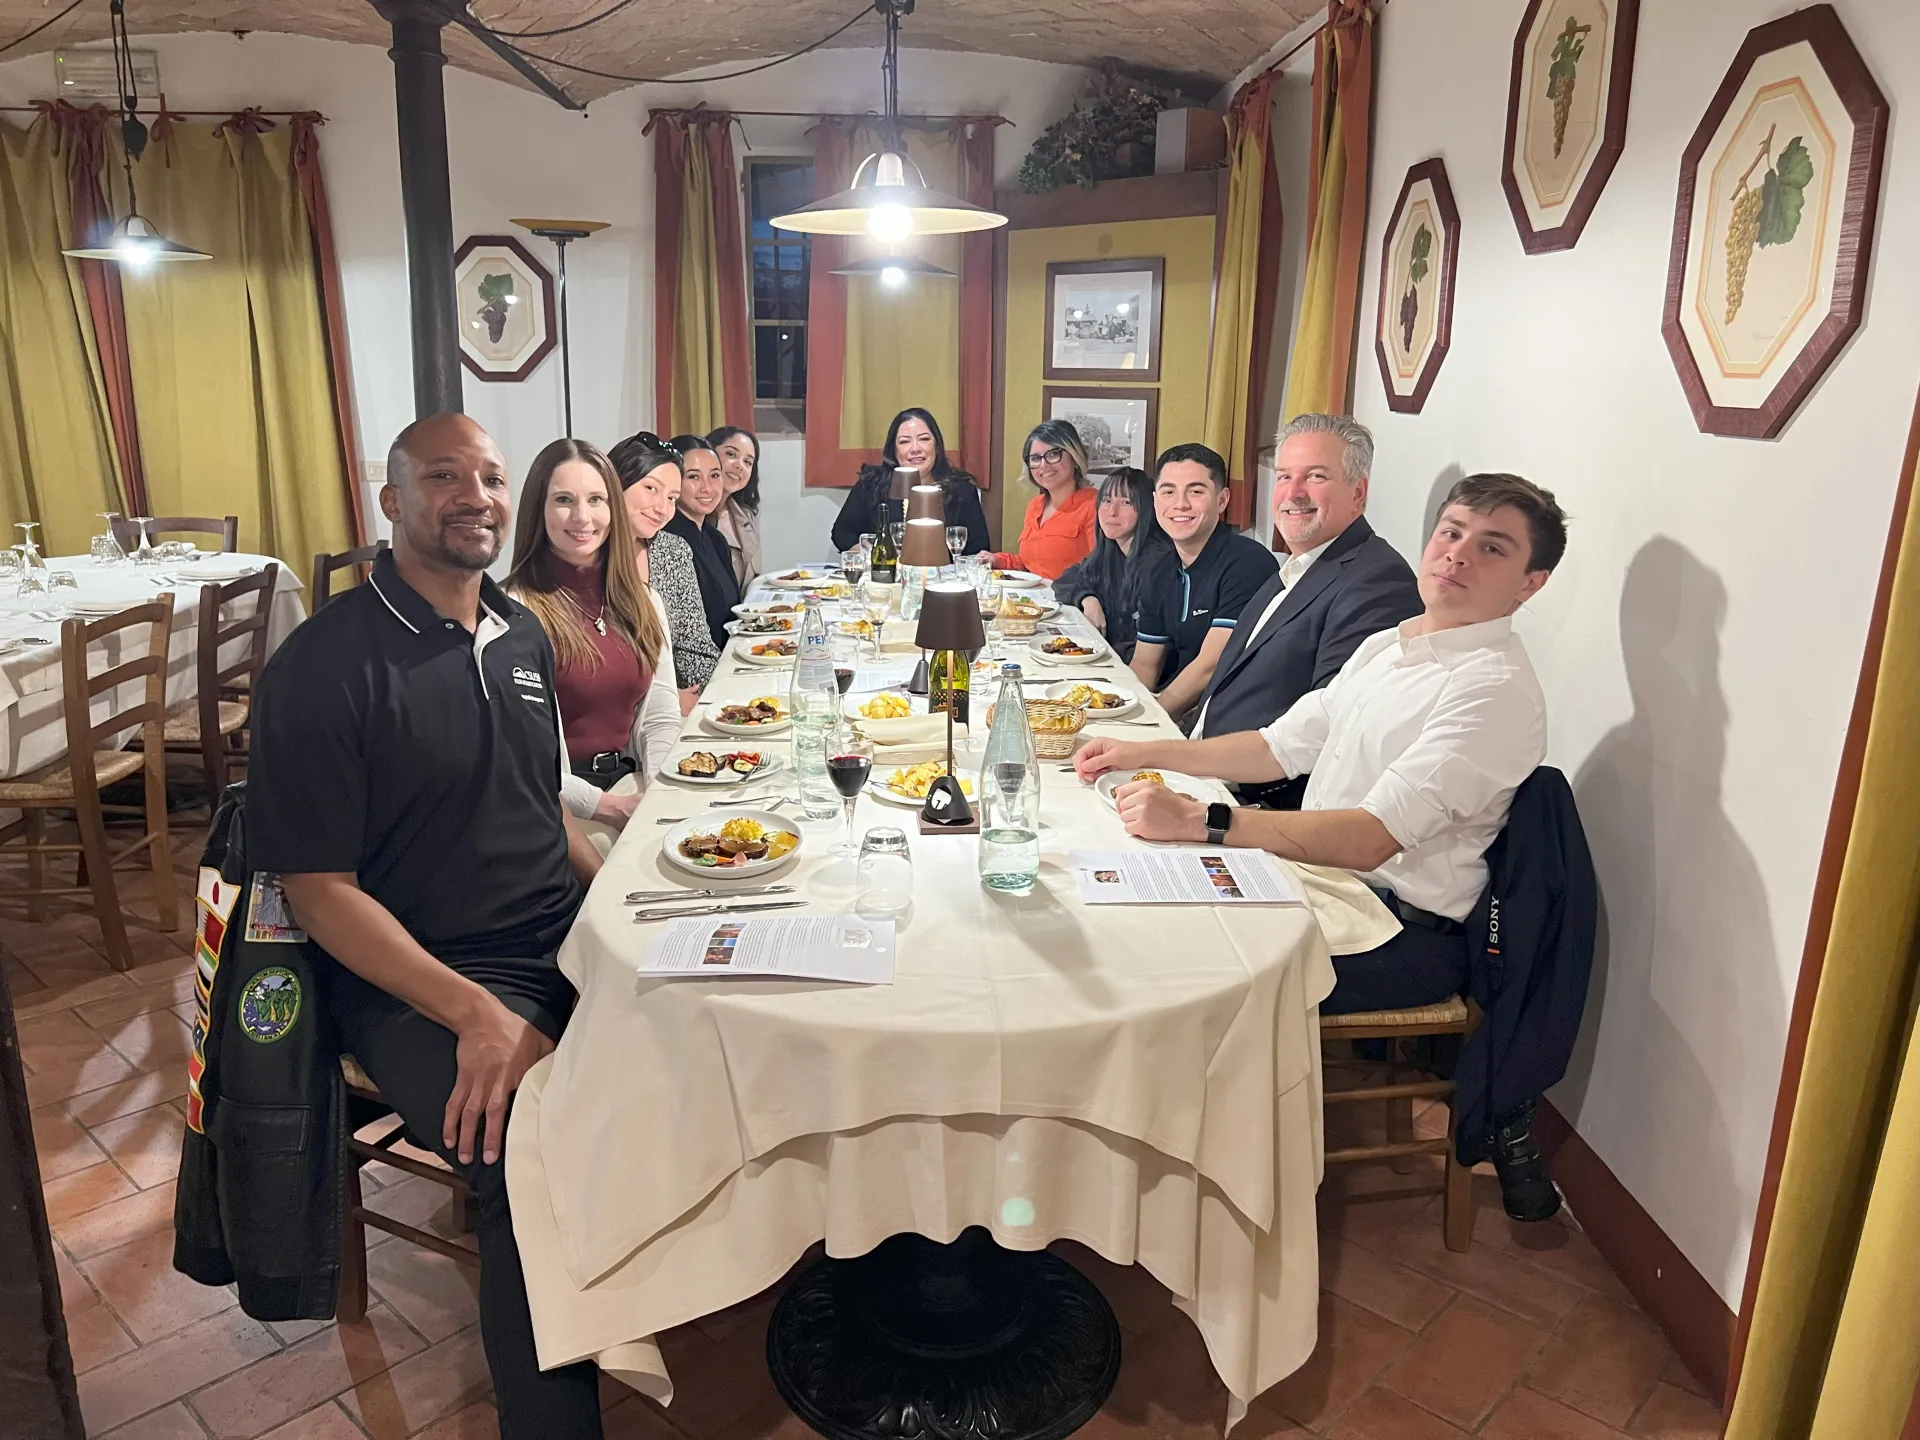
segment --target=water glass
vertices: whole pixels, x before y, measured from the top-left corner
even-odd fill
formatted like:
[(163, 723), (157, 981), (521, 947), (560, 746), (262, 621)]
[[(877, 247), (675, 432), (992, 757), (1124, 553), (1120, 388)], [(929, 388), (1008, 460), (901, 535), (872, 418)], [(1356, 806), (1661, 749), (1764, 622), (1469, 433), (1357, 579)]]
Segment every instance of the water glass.
[(948, 525), (945, 531), (947, 547), (951, 555), (957, 561), (965, 550), (968, 538), (968, 528), (964, 525)]
[(23, 553), (20, 547), (0, 549), (0, 580), (18, 580), (23, 569)]
[(856, 912), (864, 918), (906, 920), (912, 912), (913, 868), (906, 832), (896, 826), (878, 826), (867, 830), (860, 843), (857, 865)]
[(196, 557), (198, 553), (197, 547), (192, 542), (175, 540), (163, 542), (157, 549), (162, 561), (171, 562), (187, 561)]
[(79, 588), (78, 578), (73, 571), (63, 569), (48, 572), (47, 583), (50, 592), (61, 592), (66, 591), (77, 592)]

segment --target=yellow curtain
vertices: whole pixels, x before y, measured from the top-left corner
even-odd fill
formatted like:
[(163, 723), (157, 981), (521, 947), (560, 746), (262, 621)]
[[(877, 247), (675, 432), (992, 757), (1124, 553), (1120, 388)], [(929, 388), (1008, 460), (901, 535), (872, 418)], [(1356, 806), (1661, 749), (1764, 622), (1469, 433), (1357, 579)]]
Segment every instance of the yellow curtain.
[(1353, 347), (1357, 320), (1360, 266), (1365, 246), (1365, 214), (1373, 60), (1372, 15), (1364, 3), (1332, 0), (1329, 22), (1316, 38), (1315, 103), (1316, 137), (1306, 266), (1284, 400), (1284, 416), (1289, 420), (1303, 413), (1346, 413), (1350, 407)]
[[(843, 448), (880, 447), (892, 417), (907, 406), (924, 406), (938, 418), (949, 452), (963, 447), (960, 405), (960, 287), (957, 279), (914, 276), (902, 290), (886, 289), (873, 277), (848, 280), (840, 435)], [(907, 156), (921, 168), (929, 187), (951, 195), (967, 195), (963, 138), (958, 128), (938, 132), (906, 131)], [(958, 236), (931, 236), (909, 240), (899, 249), (960, 275), (962, 246)], [(883, 145), (878, 132), (862, 127), (854, 131), (849, 145), (857, 163)], [(883, 253), (887, 248), (862, 237), (848, 244), (849, 259)]]
[(718, 287), (715, 282), (717, 243), (715, 232), (713, 181), (705, 145), (690, 142), (686, 147), (685, 175), (679, 232), (680, 300), (675, 308), (671, 388), (672, 405), (663, 434), (705, 433), (726, 421)]
[(43, 555), (85, 554), (91, 536), (105, 529), (96, 512), (123, 510), (101, 373), (78, 264), (62, 259), (61, 249), (73, 243), (69, 168), (50, 124), (43, 120), (25, 129), (0, 121), (0, 546), (18, 543), (17, 521), (39, 521), (38, 544)]
[(136, 165), (140, 209), (164, 234), (212, 253), (212, 261), (154, 267), (148, 274), (122, 274), (129, 352), (152, 514), (239, 515), (241, 549), (271, 554), (303, 570), (314, 553), (349, 548), (353, 531), (347, 483), (342, 464), (311, 233), (285, 129), (256, 133), (244, 122), (211, 127), (174, 122)]
[(1858, 790), (1812, 1015), (1737, 1393), (1726, 1435), (1731, 1440), (1895, 1440), (1913, 1398), (1920, 1361), (1913, 1339), (1920, 1305), (1920, 1115), (1913, 1033), (1920, 923), (1920, 517), (1912, 504), (1912, 476), (1901, 490), (1902, 529)]
[(1250, 516), (1252, 474), (1249, 466), (1257, 448), (1250, 434), (1259, 421), (1259, 396), (1253, 394), (1257, 346), (1271, 339), (1257, 333), (1263, 252), (1278, 249), (1279, 234), (1262, 234), (1268, 215), (1269, 190), (1273, 187), (1270, 118), (1274, 75), (1267, 74), (1250, 81), (1229, 110), (1230, 156), (1229, 184), (1216, 287), (1204, 426), (1205, 443), (1227, 459), (1232, 474), (1248, 484), (1236, 490), (1235, 497)]
[(740, 195), (732, 145), (732, 119), (726, 112), (653, 110), (643, 133), (653, 135), (655, 148), (655, 402), (658, 427), (663, 434), (706, 433), (723, 424), (752, 426), (751, 334), (747, 306)]

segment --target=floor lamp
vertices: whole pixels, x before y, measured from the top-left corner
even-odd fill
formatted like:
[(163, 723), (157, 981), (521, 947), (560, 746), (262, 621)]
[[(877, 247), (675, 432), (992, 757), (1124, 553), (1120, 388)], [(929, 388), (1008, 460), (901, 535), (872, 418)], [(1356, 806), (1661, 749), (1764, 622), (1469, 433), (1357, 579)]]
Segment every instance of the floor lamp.
[(572, 435), (569, 324), (566, 253), (569, 242), (587, 238), (597, 231), (608, 228), (609, 222), (528, 218), (512, 219), (512, 223), (556, 244), (558, 255), (557, 280), (560, 333), (559, 337), (562, 360), (564, 432), (569, 439)]

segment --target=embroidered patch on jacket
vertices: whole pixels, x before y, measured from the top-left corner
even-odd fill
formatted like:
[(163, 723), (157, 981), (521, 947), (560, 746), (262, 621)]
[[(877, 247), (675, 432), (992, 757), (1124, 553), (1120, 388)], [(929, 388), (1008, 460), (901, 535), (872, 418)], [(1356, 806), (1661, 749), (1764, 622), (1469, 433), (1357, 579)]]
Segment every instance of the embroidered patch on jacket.
[(196, 1007), (192, 1035), (192, 1050), (188, 1063), (188, 1124), (194, 1131), (203, 1133), (201, 1082), (206, 1067), (205, 1045), (210, 1023), (211, 994), (229, 917), (242, 892), (241, 887), (224, 880), (217, 868), (202, 866), (198, 873), (196, 904), (197, 917), (195, 941), (196, 973)]
[(302, 993), (299, 978), (293, 971), (281, 966), (271, 966), (258, 971), (242, 988), (238, 1004), (238, 1018), (242, 1032), (249, 1039), (262, 1044), (274, 1043), (284, 1038), (295, 1027), (302, 1005)]
[(255, 872), (252, 877), (245, 938), (250, 943), (303, 943), (309, 938), (296, 923), (277, 874), (270, 872)]

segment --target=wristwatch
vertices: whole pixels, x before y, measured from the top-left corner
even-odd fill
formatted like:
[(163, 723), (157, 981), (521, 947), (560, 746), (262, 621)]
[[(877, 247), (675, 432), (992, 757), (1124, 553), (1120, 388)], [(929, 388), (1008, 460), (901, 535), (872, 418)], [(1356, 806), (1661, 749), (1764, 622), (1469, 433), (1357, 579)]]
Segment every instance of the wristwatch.
[(1225, 803), (1214, 802), (1207, 805), (1205, 814), (1206, 838), (1208, 844), (1220, 845), (1225, 843), (1232, 820), (1233, 807)]

